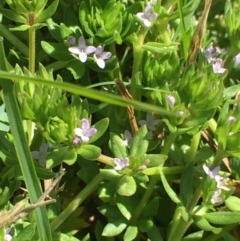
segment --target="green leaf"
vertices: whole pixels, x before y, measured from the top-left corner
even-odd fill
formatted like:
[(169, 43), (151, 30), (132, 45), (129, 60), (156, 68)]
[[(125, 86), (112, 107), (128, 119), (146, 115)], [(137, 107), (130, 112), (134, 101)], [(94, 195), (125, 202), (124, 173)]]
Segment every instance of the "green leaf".
[(50, 169), (62, 163), (63, 162), (68, 163), (66, 164), (71, 165), (75, 163), (77, 156), (76, 152), (75, 151), (70, 149), (67, 147), (65, 147), (52, 152), (47, 156), (46, 167), (48, 169)]
[(61, 23), (60, 26), (60, 31), (62, 39), (66, 40), (68, 37), (73, 35), (73, 33), (65, 24)]
[(130, 156), (136, 159), (138, 158), (142, 158), (146, 153), (148, 148), (148, 134), (147, 127), (144, 125), (137, 131), (133, 137), (132, 142), (131, 140), (130, 151)]
[(117, 191), (119, 195), (125, 196), (129, 196), (133, 195), (136, 191), (137, 190), (137, 186), (134, 178), (130, 176), (126, 175), (125, 175), (121, 177), (117, 185)]
[(10, 81), (11, 82), (13, 78), (16, 81), (21, 81), (25, 83), (28, 82), (35, 84), (39, 84), (53, 88), (64, 90), (74, 94), (83, 96), (114, 105), (125, 107), (131, 105), (135, 109), (143, 111), (153, 112), (157, 114), (172, 116), (176, 114), (159, 106), (146, 103), (139, 101), (123, 99), (123, 98), (114, 94), (106, 93), (102, 91), (91, 89), (87, 89), (81, 86), (72, 84), (65, 82), (64, 83), (60, 82), (55, 82), (44, 79), (44, 78), (23, 76), (0, 70), (0, 77)]
[(98, 193), (99, 197), (102, 201), (107, 203), (111, 202), (114, 198), (116, 191), (116, 186), (114, 182), (103, 182), (98, 188)]
[(148, 202), (146, 206), (145, 206), (141, 215), (141, 217), (148, 218), (150, 218), (156, 214), (158, 210), (159, 204), (159, 197), (155, 197), (150, 201)]
[(132, 214), (135, 210), (136, 206), (135, 204), (137, 200), (132, 196), (133, 197), (127, 197), (119, 195), (116, 195), (116, 203), (118, 208), (123, 216), (129, 221), (132, 216)]
[(230, 233), (222, 231), (221, 234), (223, 237), (225, 241), (237, 241)]
[(151, 241), (163, 241), (163, 239), (160, 233), (158, 228), (154, 225), (147, 233), (148, 237)]
[(91, 143), (96, 141), (97, 140), (104, 134), (108, 127), (109, 123), (109, 118), (105, 118), (101, 120), (96, 123), (91, 127), (93, 127), (97, 129), (97, 133), (91, 137), (90, 141), (87, 143)]
[(68, 63), (66, 67), (72, 74), (75, 80), (79, 79), (84, 75), (85, 71), (85, 64), (84, 64), (80, 61), (76, 59), (73, 60), (68, 62)]
[(58, 6), (59, 0), (55, 0), (47, 9), (42, 12), (38, 12), (36, 15), (36, 22), (39, 23), (44, 22), (52, 16), (55, 12)]
[(121, 176), (118, 172), (113, 169), (100, 169), (100, 173), (101, 173), (104, 179), (111, 181), (115, 181), (119, 180)]
[(238, 197), (234, 196), (229, 196), (231, 197), (228, 197), (225, 201), (226, 206), (230, 209), (229, 210), (233, 211), (237, 211), (240, 212), (240, 199)]
[(72, 236), (70, 236), (66, 234), (58, 232), (55, 232), (53, 235), (53, 241), (61, 241), (59, 240), (64, 241), (78, 241), (80, 240)]
[(18, 235), (11, 240), (14, 241), (27, 241), (32, 240), (33, 236), (35, 232), (36, 226), (35, 224), (30, 224), (20, 231)]
[(27, 24), (25, 24), (15, 27), (10, 28), (11, 31), (24, 31), (28, 30), (31, 26)]
[(163, 166), (164, 163), (167, 158), (167, 156), (166, 155), (158, 154), (148, 154), (143, 157), (142, 156), (142, 160), (143, 164), (146, 160), (149, 160), (148, 164), (147, 162), (147, 166), (148, 168), (152, 167), (156, 167)]
[(227, 225), (236, 223), (240, 222), (240, 212), (214, 212), (210, 213), (207, 213), (203, 215), (204, 218), (211, 223), (219, 225)]
[(65, 45), (58, 43), (51, 43), (43, 41), (41, 41), (41, 45), (43, 49), (47, 54), (56, 59), (62, 61), (67, 61), (72, 60), (73, 57), (71, 55), (69, 51), (68, 53), (67, 47)]
[(113, 221), (110, 223), (109, 223), (104, 227), (102, 235), (104, 236), (111, 237), (116, 236), (123, 232), (123, 231), (127, 226), (126, 220), (122, 218), (121, 219), (117, 219)]
[(134, 240), (137, 236), (138, 232), (138, 230), (137, 226), (129, 226), (124, 234), (123, 239), (125, 241), (130, 241)]
[[(40, 182), (37, 176), (36, 172), (26, 137), (26, 134), (23, 127), (22, 120), (19, 108), (14, 91), (14, 87), (11, 82), (6, 82), (6, 80), (1, 77), (1, 85), (3, 90), (3, 94), (10, 125), (11, 132), (19, 163), (20, 168), (23, 174), (24, 180), (29, 194), (30, 200), (33, 204), (38, 200), (42, 193)], [(45, 207), (41, 207), (34, 210), (39, 235), (39, 239), (51, 241), (52, 239), (51, 231), (47, 214)], [(4, 50), (3, 41), (0, 41), (0, 70), (7, 70), (5, 63), (7, 62), (5, 57)]]
[(24, 23), (24, 24), (28, 24), (28, 22), (26, 18), (19, 14), (14, 11), (6, 9), (7, 8), (0, 8), (0, 10), (1, 14), (2, 14), (9, 19), (15, 22)]
[(152, 218), (147, 219), (141, 218), (142, 219), (138, 220), (138, 226), (140, 231), (143, 232), (147, 232), (151, 229), (153, 228), (154, 224), (153, 220), (152, 219)]
[(54, 23), (52, 19), (48, 19), (46, 22), (48, 29), (52, 37), (59, 42), (62, 42), (62, 38), (60, 28), (58, 24)]
[(143, 49), (153, 53), (164, 53), (164, 54), (174, 51), (176, 51), (179, 44), (177, 43), (168, 43), (170, 44), (163, 43), (149, 42), (142, 46)]
[(210, 225), (207, 220), (203, 217), (195, 215), (191, 218), (193, 218), (195, 224), (201, 229), (206, 231), (210, 231), (216, 234), (219, 234), (221, 232), (222, 228), (216, 228)]
[(162, 171), (163, 170), (160, 170), (160, 174), (163, 185), (166, 192), (173, 202), (177, 204), (180, 204), (181, 202), (177, 195), (170, 186), (167, 181), (167, 180), (164, 175)]
[(101, 214), (110, 219), (116, 220), (117, 219), (122, 218), (122, 215), (119, 210), (116, 206), (113, 206), (108, 204), (104, 204), (102, 205), (97, 208)]
[(44, 180), (47, 179), (51, 179), (55, 177), (56, 177), (56, 173), (53, 172), (46, 169), (47, 168), (39, 167), (35, 167), (37, 175), (39, 178)]
[(101, 154), (101, 149), (99, 147), (92, 145), (90, 145), (86, 144), (88, 145), (83, 145), (77, 150), (78, 151), (76, 152), (84, 158), (88, 160), (97, 160), (97, 159)]
[(122, 159), (128, 156), (127, 149), (127, 148), (124, 142), (118, 135), (111, 133), (110, 134), (110, 139), (109, 146), (114, 155), (114, 157), (116, 157)]

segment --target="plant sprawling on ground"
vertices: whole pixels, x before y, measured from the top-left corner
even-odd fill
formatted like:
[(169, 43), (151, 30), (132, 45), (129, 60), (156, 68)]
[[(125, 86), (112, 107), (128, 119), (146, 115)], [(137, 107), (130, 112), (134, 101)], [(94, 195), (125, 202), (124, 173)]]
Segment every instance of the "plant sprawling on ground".
[(233, 241), (239, 240), (240, 204), (240, 86), (239, 82), (240, 66), (240, 20), (238, 16), (240, 1), (222, 0), (215, 1), (209, 0), (108, 0), (1, 0), (0, 5), (0, 84), (1, 88), (0, 109), (0, 240), (25, 241), (107, 241), (111, 240), (162, 241)]

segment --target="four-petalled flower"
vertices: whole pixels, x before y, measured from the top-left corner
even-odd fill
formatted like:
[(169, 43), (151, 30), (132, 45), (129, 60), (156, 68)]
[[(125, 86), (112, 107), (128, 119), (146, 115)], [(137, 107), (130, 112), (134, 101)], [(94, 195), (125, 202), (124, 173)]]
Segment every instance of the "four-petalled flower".
[(124, 135), (125, 138), (124, 142), (127, 147), (130, 148), (130, 146), (132, 139), (132, 134), (127, 130), (125, 130)]
[[(68, 48), (68, 49), (71, 53), (79, 55), (79, 59), (82, 63), (86, 62), (87, 58), (87, 54), (88, 55), (95, 52), (96, 48), (93, 46), (87, 46), (85, 42), (85, 40), (83, 36), (82, 35), (79, 39), (78, 44), (78, 46), (73, 46)], [(73, 39), (71, 39), (71, 43), (74, 43)]]
[(150, 27), (152, 23), (152, 21), (156, 19), (158, 15), (158, 14), (153, 12), (152, 7), (153, 7), (151, 3), (152, 2), (148, 2), (146, 8), (145, 6), (144, 12), (140, 12), (135, 15), (143, 22), (146, 27)]
[(40, 147), (39, 151), (32, 151), (31, 153), (33, 158), (38, 160), (40, 165), (44, 167), (46, 164), (46, 159), (50, 152), (47, 151), (50, 146), (48, 145), (50, 144), (47, 144), (43, 143)]
[(95, 128), (90, 128), (90, 125), (88, 120), (84, 118), (83, 117), (81, 128), (76, 128), (75, 127), (74, 132), (77, 137), (74, 138), (73, 143), (74, 144), (76, 145), (80, 143), (81, 142), (88, 142), (91, 136), (92, 137), (97, 131), (97, 129)]
[(155, 120), (154, 121), (153, 116), (152, 114), (148, 112), (146, 118), (146, 120), (140, 120), (139, 123), (141, 126), (146, 125), (149, 131), (148, 134), (149, 139), (151, 139), (153, 134), (154, 133), (152, 132), (156, 130), (156, 126), (159, 124), (160, 120)]
[(212, 65), (214, 73), (223, 73), (227, 70), (226, 69), (221, 67), (222, 63), (222, 59), (218, 58), (217, 58), (214, 64)]
[(12, 236), (10, 234), (11, 228), (7, 228), (3, 231), (5, 231), (4, 240), (5, 241), (11, 241), (12, 240)]
[(96, 49), (95, 53), (94, 54), (94, 58), (96, 62), (99, 67), (99, 68), (103, 69), (105, 66), (105, 62), (104, 60), (108, 59), (113, 55), (109, 52), (103, 52), (103, 50), (102, 46), (98, 46)]
[(115, 165), (114, 169), (117, 170), (121, 170), (128, 166), (129, 166), (129, 159), (130, 158), (126, 157), (122, 159), (118, 158), (114, 158), (113, 161)]

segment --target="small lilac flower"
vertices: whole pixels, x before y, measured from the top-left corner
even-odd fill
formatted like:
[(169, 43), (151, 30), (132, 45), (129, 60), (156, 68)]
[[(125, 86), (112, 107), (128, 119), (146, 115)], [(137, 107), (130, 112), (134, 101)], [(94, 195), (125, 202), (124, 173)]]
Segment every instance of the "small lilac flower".
[(116, 170), (121, 170), (128, 166), (129, 166), (129, 159), (130, 158), (126, 157), (122, 159), (116, 158), (113, 159), (114, 163), (116, 166), (113, 168)]
[(222, 63), (222, 59), (218, 58), (217, 58), (215, 62), (212, 66), (213, 68), (213, 72), (216, 73), (223, 73), (227, 70), (226, 69), (221, 67)]
[(228, 120), (229, 123), (237, 121), (235, 120), (237, 119), (233, 116), (229, 116), (227, 120)]
[[(79, 59), (82, 63), (86, 62), (87, 58), (87, 54), (88, 55), (94, 52), (95, 52), (96, 48), (93, 46), (86, 46), (85, 40), (83, 36), (82, 35), (79, 39), (78, 44), (78, 46), (69, 47), (68, 49), (71, 53), (79, 55)], [(73, 39), (70, 41), (73, 42)]]
[(44, 167), (46, 164), (46, 159), (50, 152), (47, 151), (49, 147), (49, 144), (47, 144), (43, 143), (40, 147), (39, 151), (32, 151), (31, 153), (33, 158), (38, 160), (40, 165)]
[(124, 134), (125, 138), (124, 142), (127, 147), (130, 148), (130, 146), (132, 139), (132, 134), (127, 130), (125, 130)]
[(152, 10), (152, 5), (149, 1), (146, 6), (144, 12), (140, 12), (135, 15), (143, 22), (146, 27), (150, 27), (152, 23), (152, 21), (156, 19), (158, 15), (157, 13), (153, 13)]
[(203, 168), (205, 172), (211, 179), (215, 179), (215, 178), (218, 174), (220, 170), (220, 167), (218, 166), (211, 170), (205, 163), (203, 166)]
[(146, 125), (148, 129), (152, 131), (156, 130), (156, 126), (159, 124), (160, 120), (155, 120), (154, 121), (153, 116), (152, 114), (148, 112), (146, 118), (146, 120), (140, 120), (139, 123), (141, 126)]
[(220, 203), (222, 200), (221, 196), (220, 198), (221, 190), (222, 189), (219, 189), (215, 191), (211, 199), (211, 203), (213, 204)]
[(98, 46), (96, 49), (95, 53), (94, 54), (94, 58), (96, 62), (99, 67), (99, 68), (104, 69), (105, 67), (105, 61), (103, 60), (108, 59), (113, 55), (109, 52), (103, 52), (103, 50), (102, 46)]
[(9, 234), (11, 230), (11, 228), (7, 228), (6, 230), (5, 228), (5, 232), (4, 241), (11, 241), (12, 240), (12, 236)]
[(174, 106), (175, 102), (175, 97), (172, 95), (168, 95), (167, 98), (168, 103), (171, 108)]
[(210, 63), (215, 60), (216, 60), (217, 53), (215, 49), (214, 50), (213, 46), (209, 46), (204, 52), (204, 54), (208, 62), (209, 63)]
[(81, 128), (76, 128), (75, 127), (74, 132), (77, 137), (73, 139), (73, 144), (78, 144), (80, 142), (88, 142), (91, 136), (93, 136), (97, 131), (97, 129), (95, 128), (90, 128), (90, 125), (88, 120), (84, 118), (82, 120), (82, 124)]
[(238, 54), (234, 57), (234, 66), (235, 68), (239, 66), (240, 64), (240, 53)]
[(226, 186), (228, 181), (229, 181), (229, 178), (225, 178), (219, 175), (218, 174), (215, 178), (215, 179), (217, 183), (217, 187), (220, 189), (222, 189), (226, 191), (231, 191), (229, 190), (231, 189)]

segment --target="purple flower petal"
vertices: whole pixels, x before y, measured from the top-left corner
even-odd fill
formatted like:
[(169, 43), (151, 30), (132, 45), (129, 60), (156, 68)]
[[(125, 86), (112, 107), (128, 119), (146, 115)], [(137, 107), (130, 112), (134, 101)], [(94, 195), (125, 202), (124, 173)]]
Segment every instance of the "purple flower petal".
[(87, 48), (86, 46), (85, 52), (87, 55), (95, 52), (96, 50), (97, 49), (93, 46), (88, 46)]
[(108, 59), (113, 55), (109, 52), (102, 52), (101, 57), (103, 59)]
[(86, 136), (90, 137), (94, 135), (95, 133), (96, 135), (97, 129), (95, 128), (91, 128), (86, 131)]
[(102, 46), (98, 46), (95, 51), (95, 55), (97, 56), (101, 54), (103, 50)]
[(218, 58), (215, 63), (214, 63), (212, 67), (213, 67), (214, 74), (215, 73), (223, 73), (227, 70), (226, 69), (221, 67), (222, 63), (222, 59), (220, 59)]
[(85, 50), (86, 46), (85, 40), (83, 36), (82, 35), (79, 39), (78, 44), (78, 48), (84, 50)]
[(154, 13), (152, 13), (149, 17), (149, 21), (151, 22), (157, 18), (158, 16), (158, 14)]
[(90, 125), (88, 120), (84, 118), (82, 120), (82, 129), (85, 130), (89, 129)]

